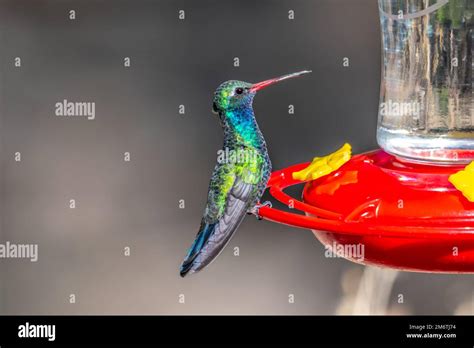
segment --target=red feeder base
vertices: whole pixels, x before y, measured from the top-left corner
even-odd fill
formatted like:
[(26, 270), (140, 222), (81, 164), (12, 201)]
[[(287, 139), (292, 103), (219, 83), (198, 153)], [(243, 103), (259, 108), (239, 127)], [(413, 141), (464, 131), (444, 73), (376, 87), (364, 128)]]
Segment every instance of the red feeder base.
[[(462, 273), (474, 273), (474, 203), (469, 202), (448, 180), (449, 175), (463, 169), (463, 166), (435, 166), (404, 162), (379, 150), (355, 156), (338, 170), (317, 180), (306, 183), (303, 193), (303, 203), (282, 192), (285, 188), (303, 182), (292, 179), (292, 173), (306, 167), (309, 163), (300, 164), (273, 173), (268, 184), (271, 196), (293, 209), (303, 211), (305, 215), (282, 211), (264, 206), (259, 209), (259, 215), (266, 219), (292, 226), (310, 229), (323, 244), (338, 251), (344, 251), (344, 257), (352, 261), (370, 265), (389, 267), (412, 271)], [(357, 249), (358, 255), (350, 255)]]

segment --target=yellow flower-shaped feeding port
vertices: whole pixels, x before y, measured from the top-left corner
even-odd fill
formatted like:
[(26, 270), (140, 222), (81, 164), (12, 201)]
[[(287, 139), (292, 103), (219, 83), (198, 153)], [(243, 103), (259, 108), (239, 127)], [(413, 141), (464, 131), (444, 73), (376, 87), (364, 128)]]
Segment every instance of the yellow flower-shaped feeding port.
[(300, 171), (292, 173), (293, 179), (302, 181), (315, 180), (323, 176), (327, 175), (340, 168), (344, 164), (351, 158), (351, 144), (345, 143), (340, 149), (333, 153), (323, 157), (315, 157), (310, 165), (304, 169)]
[(472, 163), (465, 167), (465, 169), (453, 174), (449, 177), (449, 181), (471, 202), (474, 202), (474, 161)]

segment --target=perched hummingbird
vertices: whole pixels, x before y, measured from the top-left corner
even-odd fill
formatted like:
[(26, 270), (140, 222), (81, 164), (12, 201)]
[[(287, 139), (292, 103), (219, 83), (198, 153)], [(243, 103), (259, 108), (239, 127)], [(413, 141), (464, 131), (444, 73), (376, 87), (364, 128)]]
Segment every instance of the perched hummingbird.
[(259, 201), (266, 187), (272, 168), (265, 141), (256, 121), (252, 105), (254, 97), (259, 90), (278, 82), (305, 74), (311, 71), (302, 71), (253, 84), (245, 82), (233, 80), (222, 83), (214, 93), (213, 104), (213, 112), (218, 114), (224, 134), (224, 141), (222, 153), (232, 154), (217, 162), (210, 181), (207, 202), (198, 233), (183, 262), (180, 269), (181, 276), (201, 270), (213, 261), (227, 244), (247, 213), (258, 215)]

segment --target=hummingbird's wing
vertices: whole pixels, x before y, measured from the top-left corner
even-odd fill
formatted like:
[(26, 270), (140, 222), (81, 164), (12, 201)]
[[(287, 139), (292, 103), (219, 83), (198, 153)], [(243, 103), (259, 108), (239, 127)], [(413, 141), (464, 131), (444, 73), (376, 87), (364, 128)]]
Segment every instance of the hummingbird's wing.
[(215, 168), (209, 187), (208, 198), (205, 213), (202, 219), (199, 231), (196, 238), (182, 264), (180, 271), (181, 276), (185, 276), (189, 272), (193, 273), (205, 267), (215, 259), (229, 241), (244, 218), (250, 205), (254, 198), (258, 189), (256, 184), (247, 182), (235, 172), (237, 172), (232, 164), (219, 164)]

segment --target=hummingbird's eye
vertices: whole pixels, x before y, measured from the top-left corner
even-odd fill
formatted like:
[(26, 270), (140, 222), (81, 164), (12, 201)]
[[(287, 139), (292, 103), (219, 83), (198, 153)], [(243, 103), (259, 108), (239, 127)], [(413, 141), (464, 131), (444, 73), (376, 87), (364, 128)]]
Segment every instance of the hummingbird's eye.
[(238, 88), (236, 88), (235, 93), (239, 95), (243, 93), (244, 89), (240, 87)]

